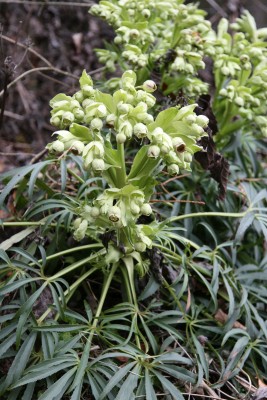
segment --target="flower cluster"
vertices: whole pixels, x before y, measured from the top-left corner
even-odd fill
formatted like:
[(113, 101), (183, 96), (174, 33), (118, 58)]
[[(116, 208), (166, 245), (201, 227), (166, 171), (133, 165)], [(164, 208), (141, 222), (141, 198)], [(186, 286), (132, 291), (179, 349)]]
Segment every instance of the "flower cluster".
[(267, 137), (267, 96), (266, 92), (267, 84), (267, 50), (266, 45), (267, 33), (267, 29), (257, 29), (254, 18), (248, 12), (244, 12), (241, 18), (238, 18), (235, 23), (231, 25), (232, 29), (237, 31), (232, 35), (228, 34), (229, 26), (228, 20), (222, 19), (218, 27), (218, 32), (214, 47), (216, 55), (216, 60), (214, 64), (215, 83), (218, 91), (218, 95), (214, 104), (214, 108), (218, 121), (223, 129), (225, 125), (229, 125), (233, 119), (240, 122), (243, 130), (249, 129), (250, 131), (253, 125), (259, 130), (263, 136)]
[[(203, 115), (197, 116), (194, 112), (195, 104), (182, 107), (172, 107), (161, 112), (154, 118), (154, 107), (157, 99), (152, 94), (157, 88), (155, 82), (147, 79), (141, 86), (136, 86), (136, 74), (131, 70), (124, 72), (120, 80), (120, 89), (114, 91), (113, 95), (102, 92), (94, 88), (91, 77), (84, 71), (80, 79), (80, 90), (72, 96), (60, 94), (51, 100), (52, 113), (51, 120), (52, 124), (61, 129), (55, 132), (58, 138), (47, 146), (50, 151), (64, 154), (71, 151), (81, 156), (85, 170), (94, 175), (102, 175), (106, 180), (109, 186), (89, 204), (80, 207), (76, 210), (77, 217), (74, 223), (74, 236), (77, 241), (83, 239), (90, 225), (96, 226), (100, 229), (126, 229), (127, 247), (133, 251), (143, 251), (152, 244), (152, 234), (146, 226), (136, 224), (139, 216), (148, 216), (152, 214), (152, 209), (149, 203), (155, 184), (155, 170), (159, 171), (166, 166), (167, 170), (171, 175), (178, 174), (180, 170), (189, 170), (193, 154), (201, 148), (196, 143), (200, 137), (206, 134), (204, 130), (209, 120)], [(141, 145), (135, 156), (131, 168), (127, 171), (124, 152), (125, 146), (132, 138)]]
[[(215, 93), (213, 105), (213, 110), (217, 119), (220, 132), (216, 137), (218, 146), (225, 144), (231, 137), (230, 133), (241, 126), (243, 131), (253, 128), (263, 137), (267, 137), (267, 90), (267, 51), (266, 44), (267, 32), (266, 28), (257, 29), (254, 18), (247, 11), (230, 26), (228, 21), (222, 17), (216, 33), (212, 28), (210, 22), (205, 19), (205, 13), (192, 3), (184, 4), (184, 1), (169, 0), (165, 2), (144, 0), (139, 1), (125, 0), (102, 1), (92, 7), (90, 12), (104, 19), (114, 28), (117, 35), (114, 40), (115, 45), (113, 51), (105, 50), (105, 56), (100, 54), (100, 60), (106, 63), (107, 67), (114, 70), (117, 63), (121, 66), (130, 67), (135, 70), (142, 70), (139, 75), (149, 77), (148, 70), (162, 71), (161, 84), (165, 94), (182, 91), (186, 96), (193, 99), (202, 94), (208, 92), (208, 84), (200, 78), (199, 71), (206, 68), (206, 60), (210, 58), (213, 62), (213, 69), (215, 84)], [(110, 87), (116, 85), (116, 78), (106, 84)], [(154, 147), (151, 154), (157, 153)]]
[[(207, 92), (207, 85), (198, 85), (192, 84), (192, 79), (196, 78), (197, 72), (205, 67), (204, 56), (213, 54), (213, 42), (214, 38), (209, 21), (204, 20), (205, 13), (194, 4), (185, 4), (181, 1), (169, 0), (164, 2), (147, 0), (137, 1), (124, 0), (118, 1), (110, 1), (103, 1), (91, 7), (90, 13), (104, 19), (115, 29), (116, 35), (114, 42), (118, 49), (116, 58), (114, 51), (107, 50), (98, 52), (100, 62), (105, 63), (108, 69), (115, 67), (115, 63), (120, 59), (130, 67), (135, 70), (167, 63), (167, 69), (170, 75), (174, 75), (178, 80), (183, 90), (189, 94)], [(166, 55), (169, 49), (173, 49), (173, 59), (168, 61)]]

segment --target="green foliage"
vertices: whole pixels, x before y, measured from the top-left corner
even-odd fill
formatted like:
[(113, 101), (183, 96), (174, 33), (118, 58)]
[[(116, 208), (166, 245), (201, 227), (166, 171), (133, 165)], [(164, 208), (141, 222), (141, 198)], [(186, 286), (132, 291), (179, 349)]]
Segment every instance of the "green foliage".
[[(0, 372), (0, 396), (2, 400), (25, 399), (58, 400), (62, 399), (131, 400), (136, 398), (155, 400), (161, 395), (168, 399), (245, 397), (248, 393), (247, 375), (257, 386), (257, 379), (266, 380), (267, 368), (266, 348), (267, 260), (266, 247), (267, 233), (266, 148), (265, 129), (266, 107), (264, 85), (266, 78), (266, 30), (257, 30), (252, 16), (246, 13), (231, 26), (235, 33), (230, 34), (227, 21), (220, 22), (216, 33), (197, 6), (179, 1), (157, 2), (137, 1), (102, 1), (90, 10), (106, 20), (117, 30), (113, 48), (98, 51), (109, 70), (120, 67), (123, 76), (94, 84), (89, 74), (83, 71), (79, 90), (72, 96), (58, 94), (51, 101), (51, 123), (57, 128), (55, 140), (46, 146), (50, 153), (46, 160), (2, 174), (3, 188), (0, 198), (1, 206), (9, 216), (0, 223), (6, 234), (12, 226), (17, 228), (0, 245)], [(199, 115), (198, 96), (210, 89), (197, 76), (208, 56), (217, 60), (214, 64), (215, 95), (206, 115)], [(216, 116), (219, 130), (214, 140), (230, 161), (229, 182), (210, 134)], [(218, 199), (216, 183), (193, 157), (195, 153), (208, 164), (214, 164), (213, 175), (226, 192), (224, 201)], [(166, 92), (178, 97), (181, 87), (188, 104), (170, 104)], [(151, 78), (158, 63), (159, 87)], [(172, 49), (175, 57), (167, 59), (167, 51)]]

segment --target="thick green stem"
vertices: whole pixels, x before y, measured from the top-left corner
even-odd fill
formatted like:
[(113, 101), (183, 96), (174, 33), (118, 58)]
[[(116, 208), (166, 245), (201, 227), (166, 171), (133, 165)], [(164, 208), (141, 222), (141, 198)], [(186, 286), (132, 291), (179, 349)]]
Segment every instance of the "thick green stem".
[(129, 302), (133, 304), (133, 301), (131, 289), (129, 283), (128, 275), (126, 270), (124, 266), (122, 264), (121, 270), (124, 281), (125, 286), (126, 290), (127, 298)]
[(245, 216), (248, 211), (247, 209), (247, 211), (241, 213), (237, 213), (217, 212), (210, 212), (194, 213), (186, 214), (169, 218), (166, 222), (167, 223), (173, 222), (181, 220), (188, 218), (200, 217), (204, 217), (215, 216), (222, 217), (227, 218), (225, 217), (232, 218), (241, 218)]
[(75, 173), (72, 169), (68, 168), (67, 169), (68, 174), (69, 174), (76, 178), (80, 183), (84, 184), (85, 182), (80, 176)]
[(99, 317), (102, 311), (103, 306), (106, 298), (107, 293), (114, 275), (118, 267), (118, 265), (116, 262), (112, 267), (104, 283), (101, 295), (96, 312), (91, 329), (90, 335), (89, 337), (89, 341), (91, 341), (93, 337), (95, 330), (97, 326)]
[(117, 187), (120, 188), (124, 187), (126, 183), (126, 172), (125, 159), (124, 148), (124, 144), (122, 143), (118, 143), (118, 147), (117, 148), (119, 156), (120, 162), (120, 169), (117, 169)]
[[(80, 246), (72, 248), (58, 252), (46, 257), (46, 260), (49, 260), (66, 255), (74, 252), (86, 250), (90, 249), (103, 248), (103, 245), (100, 243), (95, 243), (97, 244), (92, 244)], [(42, 259), (39, 259), (38, 262), (42, 262)], [(35, 264), (31, 262), (30, 266)]]
[(100, 256), (102, 256), (106, 253), (106, 249), (102, 249), (96, 253), (93, 254), (86, 258), (74, 263), (60, 271), (54, 275), (48, 278), (47, 279), (46, 277), (47, 281), (52, 282), (65, 275), (73, 271), (83, 265), (95, 259)]
[[(45, 225), (46, 222), (45, 221), (33, 222), (28, 221), (24, 221), (22, 222), (4, 222), (0, 224), (3, 226), (28, 226), (26, 227), (34, 226), (38, 226)], [(49, 225), (51, 226), (56, 226), (56, 223), (52, 224)]]
[[(135, 289), (134, 278), (134, 267), (133, 258), (129, 256), (130, 257), (124, 257), (123, 260), (125, 264), (127, 272), (126, 271), (124, 272), (123, 270), (123, 275), (125, 280), (127, 291), (129, 298), (129, 302), (130, 302), (135, 305), (136, 312), (139, 312), (139, 310), (137, 298)], [(141, 345), (139, 337), (137, 332), (135, 330), (135, 338), (137, 347), (141, 349)]]

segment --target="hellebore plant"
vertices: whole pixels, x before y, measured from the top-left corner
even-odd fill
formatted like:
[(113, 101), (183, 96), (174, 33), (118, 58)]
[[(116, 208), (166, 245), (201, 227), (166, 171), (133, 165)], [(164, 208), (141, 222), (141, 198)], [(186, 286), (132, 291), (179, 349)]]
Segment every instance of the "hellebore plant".
[[(65, 399), (132, 400), (136, 398), (154, 400), (160, 395), (178, 400), (184, 400), (181, 390), (188, 396), (222, 398), (243, 395), (252, 382), (242, 384), (247, 373), (263, 380), (267, 372), (266, 347), (267, 261), (266, 250), (267, 234), (265, 172), (261, 154), (257, 154), (258, 139), (266, 138), (267, 122), (267, 62), (266, 29), (257, 29), (253, 18), (247, 11), (232, 25), (222, 18), (216, 33), (196, 5), (177, 0), (157, 1), (112, 0), (100, 2), (91, 7), (91, 13), (105, 20), (115, 29), (116, 37), (107, 49), (97, 49), (100, 61), (105, 63), (107, 72), (120, 72), (122, 76), (94, 83), (85, 70), (79, 80), (80, 88), (73, 96), (60, 93), (51, 100), (51, 123), (56, 129), (53, 141), (47, 145), (49, 159), (2, 174), (5, 185), (0, 196), (0, 202), (9, 216), (0, 224), (26, 228), (0, 244), (0, 295), (1, 307), (0, 358), (9, 366), (0, 379), (0, 397), (6, 400), (26, 399), (53, 400)], [(225, 202), (219, 201), (212, 179), (195, 163), (192, 173), (191, 166), (194, 157), (214, 166), (213, 176), (219, 183)], [(232, 160), (231, 190), (227, 190), (228, 164), (215, 148), (214, 142), (219, 150), (228, 150)], [(236, 152), (236, 145), (240, 136), (246, 145), (241, 155)], [(202, 69), (212, 77), (214, 85), (204, 81)], [(203, 98), (209, 106), (202, 109)]]

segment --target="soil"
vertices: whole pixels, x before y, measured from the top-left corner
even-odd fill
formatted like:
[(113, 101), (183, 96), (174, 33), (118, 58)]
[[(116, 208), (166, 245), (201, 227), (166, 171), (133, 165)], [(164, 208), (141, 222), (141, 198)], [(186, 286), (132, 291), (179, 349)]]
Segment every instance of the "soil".
[(4, 115), (0, 114), (0, 173), (15, 166), (24, 165), (50, 141), (50, 136), (54, 129), (49, 123), (50, 115), (49, 100), (58, 93), (62, 92), (72, 95), (78, 88), (78, 79), (83, 69), (90, 73), (100, 67), (93, 49), (103, 46), (103, 39), (108, 40), (112, 32), (104, 23), (88, 14), (89, 7), (92, 2), (85, 6), (80, 6), (78, 2), (57, 2), (44, 1), (44, 5), (24, 1), (20, 4), (5, 4), (0, 2), (1, 43), (0, 54), (0, 92), (4, 90), (7, 83), (8, 85), (5, 95), (1, 97), (1, 109), (4, 109)]

